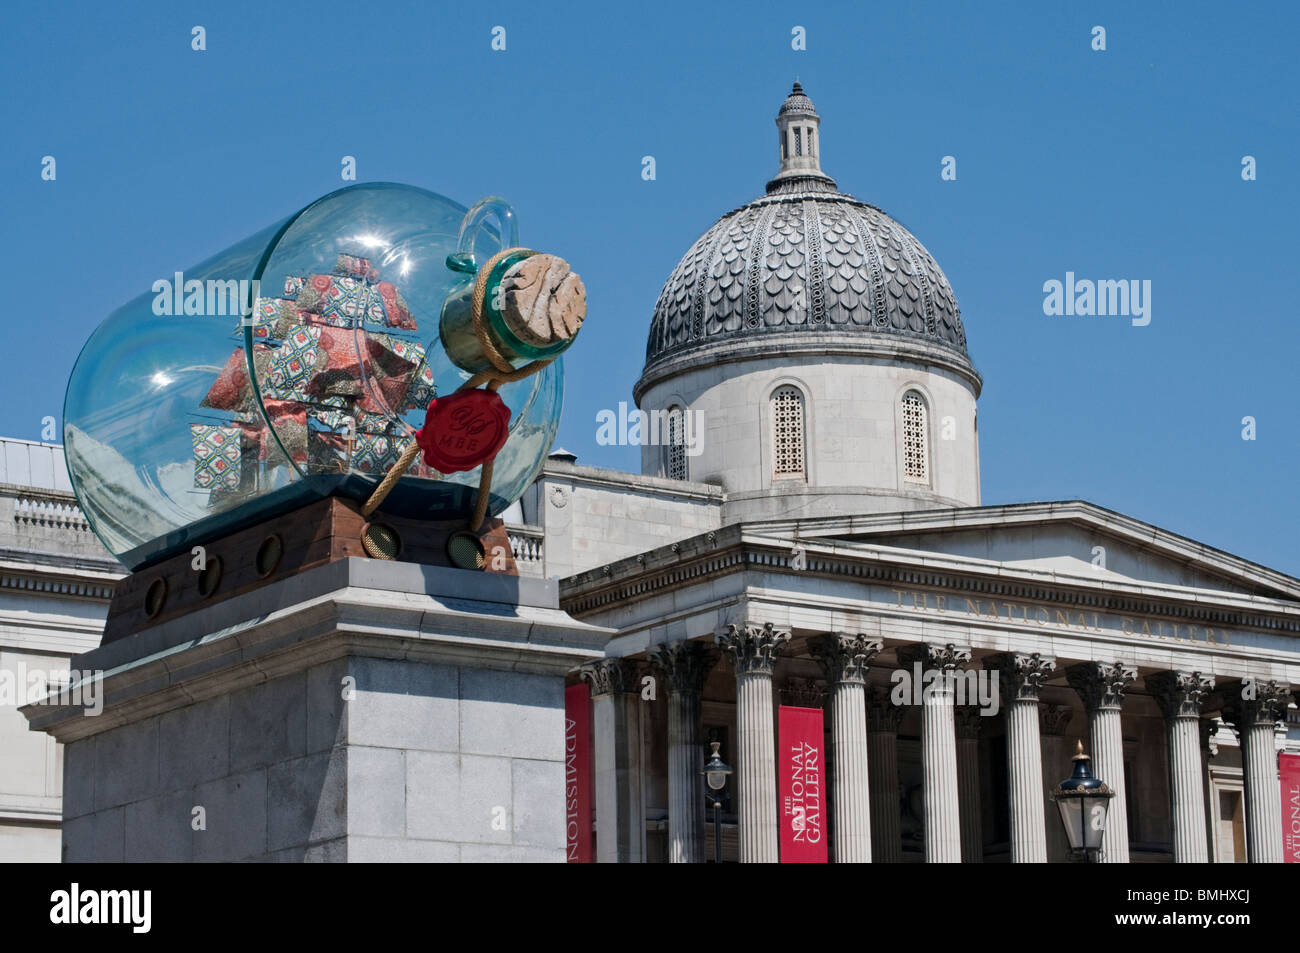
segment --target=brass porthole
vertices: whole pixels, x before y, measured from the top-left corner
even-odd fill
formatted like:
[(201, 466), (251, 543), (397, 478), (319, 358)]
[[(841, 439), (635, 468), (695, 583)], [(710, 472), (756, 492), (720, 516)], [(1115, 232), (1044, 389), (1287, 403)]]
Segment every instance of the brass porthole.
[(448, 539), (446, 546), (447, 555), (451, 563), (461, 569), (483, 570), (486, 564), (485, 551), (482, 543), (476, 535), (467, 531), (459, 531), (452, 534)]
[(147, 588), (144, 599), (144, 608), (146, 616), (151, 619), (155, 617), (160, 613), (166, 602), (168, 591), (168, 586), (164, 577), (157, 577)]
[(211, 596), (217, 589), (222, 578), (223, 566), (221, 558), (213, 556), (207, 558), (203, 569), (199, 571), (197, 585), (200, 596), (205, 599)]
[(362, 528), (361, 541), (364, 549), (369, 556), (376, 559), (389, 560), (395, 560), (401, 552), (402, 542), (399, 534), (391, 526), (381, 523), (368, 523)]
[(255, 560), (256, 570), (260, 576), (265, 577), (274, 572), (278, 566), (283, 555), (283, 543), (278, 534), (272, 534), (263, 541), (257, 552)]

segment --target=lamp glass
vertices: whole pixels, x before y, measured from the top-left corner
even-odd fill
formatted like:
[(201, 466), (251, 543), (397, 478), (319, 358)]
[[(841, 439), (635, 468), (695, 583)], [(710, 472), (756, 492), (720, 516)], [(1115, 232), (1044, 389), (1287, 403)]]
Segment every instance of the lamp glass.
[(1101, 848), (1105, 826), (1109, 797), (1081, 797), (1081, 809), (1086, 818), (1084, 828), (1085, 844), (1088, 850), (1097, 850)]
[(1082, 799), (1075, 797), (1062, 797), (1057, 799), (1057, 804), (1067, 836), (1071, 851), (1078, 851), (1084, 849), (1085, 843), (1084, 839), (1083, 808)]

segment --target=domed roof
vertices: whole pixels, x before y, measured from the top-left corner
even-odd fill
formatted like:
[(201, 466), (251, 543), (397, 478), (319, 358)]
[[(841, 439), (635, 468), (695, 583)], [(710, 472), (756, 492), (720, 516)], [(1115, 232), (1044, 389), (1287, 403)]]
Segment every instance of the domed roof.
[(906, 228), (879, 209), (838, 191), (819, 165), (819, 118), (798, 83), (776, 117), (782, 144), (781, 172), (768, 184), (766, 195), (723, 216), (692, 245), (669, 277), (655, 307), (647, 345), (646, 374), (682, 355), (732, 342), (748, 352), (769, 338), (775, 352), (788, 352), (788, 331), (834, 338), (838, 347), (861, 345), (877, 351), (882, 344), (941, 358), (979, 382), (967, 353), (965, 335), (956, 298), (945, 275), (929, 252)]
[(780, 108), (778, 115), (785, 115), (789, 113), (811, 114), (816, 115), (815, 109), (810, 98), (805, 95), (801, 85), (797, 80), (793, 86), (791, 93)]

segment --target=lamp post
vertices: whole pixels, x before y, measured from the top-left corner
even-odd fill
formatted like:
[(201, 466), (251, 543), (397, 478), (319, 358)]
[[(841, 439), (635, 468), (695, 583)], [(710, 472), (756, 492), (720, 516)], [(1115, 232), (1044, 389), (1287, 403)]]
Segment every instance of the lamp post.
[(1071, 777), (1062, 781), (1051, 795), (1057, 805), (1073, 857), (1082, 862), (1094, 861), (1102, 843), (1109, 802), (1115, 795), (1105, 783), (1091, 774), (1089, 755), (1084, 754), (1081, 739), (1077, 745), (1077, 752), (1073, 759), (1074, 769)]
[(719, 752), (720, 742), (711, 742), (711, 755), (702, 772), (705, 778), (707, 787), (706, 796), (714, 811), (715, 841), (715, 863), (722, 863), (722, 850), (720, 813), (729, 777), (733, 772), (732, 768), (722, 761)]

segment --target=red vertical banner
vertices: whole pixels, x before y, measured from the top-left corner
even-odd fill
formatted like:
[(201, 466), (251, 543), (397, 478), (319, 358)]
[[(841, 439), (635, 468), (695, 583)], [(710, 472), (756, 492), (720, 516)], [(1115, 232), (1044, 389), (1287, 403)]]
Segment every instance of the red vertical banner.
[(565, 805), (566, 861), (572, 863), (592, 863), (592, 799), (590, 729), (591, 723), (589, 686), (583, 683), (566, 687), (565, 694)]
[(819, 709), (780, 706), (778, 722), (778, 750), (780, 857), (781, 863), (826, 863), (828, 859), (826, 837), (823, 756), (824, 741), (823, 712)]
[(1279, 769), (1281, 784), (1282, 812), (1282, 832), (1284, 863), (1300, 863), (1300, 755), (1279, 753)]

